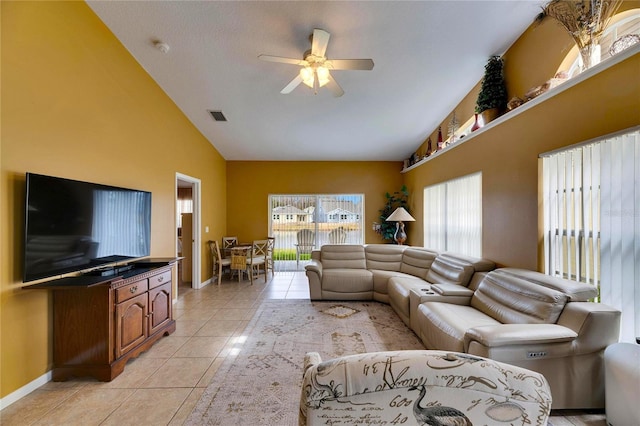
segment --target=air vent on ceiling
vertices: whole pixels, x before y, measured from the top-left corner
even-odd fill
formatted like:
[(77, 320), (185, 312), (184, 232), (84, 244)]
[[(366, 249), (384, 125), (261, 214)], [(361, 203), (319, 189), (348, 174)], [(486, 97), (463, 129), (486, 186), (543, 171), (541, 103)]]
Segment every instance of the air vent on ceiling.
[(212, 117), (215, 121), (228, 121), (222, 112), (223, 111), (218, 111), (208, 110), (208, 111)]

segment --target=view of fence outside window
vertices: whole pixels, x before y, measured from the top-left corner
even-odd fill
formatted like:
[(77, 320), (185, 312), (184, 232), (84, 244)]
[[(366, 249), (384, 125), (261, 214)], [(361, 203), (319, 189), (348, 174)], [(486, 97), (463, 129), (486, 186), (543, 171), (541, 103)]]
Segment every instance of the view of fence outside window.
[[(276, 237), (274, 255), (276, 261), (290, 260), (296, 260), (296, 245), (303, 244), (317, 249), (326, 244), (364, 244), (364, 194), (271, 194), (269, 198), (269, 210), (270, 214), (269, 229), (269, 235)], [(310, 259), (310, 249), (300, 251), (300, 261), (306, 261)], [(302, 230), (307, 230), (305, 241), (300, 241)]]

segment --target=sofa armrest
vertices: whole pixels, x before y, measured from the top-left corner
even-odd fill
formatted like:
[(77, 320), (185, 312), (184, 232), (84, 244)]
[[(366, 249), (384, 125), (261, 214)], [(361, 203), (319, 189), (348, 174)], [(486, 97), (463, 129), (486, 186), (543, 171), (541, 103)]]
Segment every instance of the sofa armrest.
[(322, 274), (323, 268), (321, 262), (315, 260), (311, 260), (305, 267), (305, 272), (309, 282), (310, 300), (322, 300)]
[(618, 342), (620, 327), (620, 318), (621, 312), (614, 308), (601, 303), (585, 302), (571, 302), (567, 303), (557, 322), (558, 325), (564, 326), (574, 331), (579, 336), (575, 345), (575, 349), (576, 353), (581, 354), (592, 353), (600, 350), (604, 350), (608, 345)]
[(440, 283), (436, 284), (432, 284), (430, 287), (435, 293), (444, 296), (455, 296), (462, 297), (466, 296), (470, 298), (474, 295), (473, 291), (461, 285), (457, 285), (445, 283)]
[(578, 336), (576, 332), (566, 327), (555, 324), (498, 324), (496, 325), (488, 325), (475, 327), (467, 330), (464, 337), (464, 344), (465, 352), (467, 351), (471, 342), (476, 341), (486, 347), (492, 347), (522, 345), (530, 345), (554, 343), (569, 342), (575, 340)]

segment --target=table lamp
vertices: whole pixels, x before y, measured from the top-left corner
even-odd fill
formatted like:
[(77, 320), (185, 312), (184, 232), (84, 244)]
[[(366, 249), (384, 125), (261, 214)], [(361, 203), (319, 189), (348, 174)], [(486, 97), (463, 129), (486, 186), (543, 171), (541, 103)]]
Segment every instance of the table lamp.
[(399, 207), (388, 217), (387, 217), (386, 221), (391, 222), (396, 221), (396, 231), (394, 235), (394, 239), (398, 245), (403, 245), (406, 240), (407, 236), (404, 230), (404, 221), (416, 221), (403, 207)]

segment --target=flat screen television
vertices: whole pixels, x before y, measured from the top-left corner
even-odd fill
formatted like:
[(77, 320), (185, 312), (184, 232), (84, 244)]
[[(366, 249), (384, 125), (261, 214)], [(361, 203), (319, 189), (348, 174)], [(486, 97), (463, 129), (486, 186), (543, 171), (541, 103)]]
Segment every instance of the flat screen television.
[(24, 253), (23, 283), (31, 281), (68, 273), (86, 270), (148, 256), (150, 251), (151, 217), (151, 193), (146, 191), (123, 188), (31, 173), (26, 173)]

